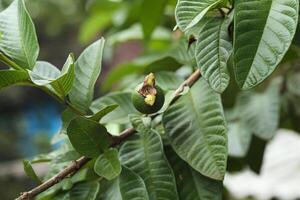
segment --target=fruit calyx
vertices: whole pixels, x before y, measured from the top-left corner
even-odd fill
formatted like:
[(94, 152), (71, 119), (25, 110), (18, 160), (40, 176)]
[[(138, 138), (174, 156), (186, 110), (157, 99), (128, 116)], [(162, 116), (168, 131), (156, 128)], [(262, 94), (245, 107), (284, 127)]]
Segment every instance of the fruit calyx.
[(145, 78), (142, 86), (138, 91), (138, 93), (144, 97), (144, 102), (148, 105), (153, 106), (155, 102), (156, 99), (157, 91), (155, 87), (155, 77), (153, 73), (149, 73)]

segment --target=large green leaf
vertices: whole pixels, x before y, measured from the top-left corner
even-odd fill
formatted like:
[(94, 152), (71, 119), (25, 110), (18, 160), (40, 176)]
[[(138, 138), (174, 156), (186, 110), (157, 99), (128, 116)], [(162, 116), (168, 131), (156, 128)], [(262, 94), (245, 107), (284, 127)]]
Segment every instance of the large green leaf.
[(230, 78), (229, 73), (227, 67), (227, 61), (229, 57), (232, 47), (228, 33), (228, 26), (230, 22), (230, 18), (212, 18), (204, 25), (203, 29), (199, 32), (199, 36), (196, 45), (195, 55), (197, 62), (197, 64), (201, 71), (202, 76), (207, 80), (212, 88), (213, 89), (218, 92), (221, 93), (226, 89), (229, 83)]
[(222, 0), (201, 0), (203, 1), (195, 0), (178, 0), (178, 1), (175, 12), (175, 16), (176, 18), (177, 24), (182, 31), (185, 31), (191, 28), (197, 24), (205, 15), (210, 9), (222, 2)]
[(272, 73), (282, 59), (289, 48), (296, 30), (297, 25), (299, 4), (297, 0), (241, 0), (235, 1), (234, 32), (234, 67), (236, 80), (239, 86), (243, 89), (249, 89), (260, 83)]
[(128, 115), (131, 114), (137, 114), (138, 112), (134, 107), (131, 101), (131, 93), (127, 92), (114, 92), (116, 93), (111, 93), (96, 100), (92, 103), (91, 110), (95, 113), (99, 112), (104, 107), (102, 106), (107, 106), (115, 104), (119, 106), (114, 110), (102, 118), (101, 122), (104, 123), (128, 123)]
[(121, 163), (136, 173), (141, 176), (144, 181), (149, 195), (149, 199), (153, 200), (160, 199), (165, 199), (174, 200), (178, 199), (177, 195), (175, 178), (163, 151), (163, 147), (161, 139), (157, 132), (145, 126), (140, 118), (136, 116), (132, 116), (131, 120), (135, 129), (140, 133), (131, 138), (122, 145), (120, 151), (120, 157)]
[(99, 191), (100, 185), (98, 182), (82, 182), (84, 183), (79, 183), (77, 184), (71, 189), (70, 194), (70, 200), (95, 200)]
[(172, 105), (167, 109), (163, 116), (163, 122), (167, 136), (172, 146), (178, 155), (192, 166), (197, 171), (204, 175), (217, 180), (222, 180), (224, 177), (226, 169), (227, 155), (227, 137), (226, 132), (227, 130), (220, 95), (214, 92), (209, 86), (204, 79), (199, 79), (185, 95), (181, 97)]
[(115, 149), (112, 149), (104, 151), (104, 153), (99, 156), (96, 161), (94, 167), (95, 172), (100, 176), (101, 176), (107, 179), (107, 180), (111, 180), (117, 177), (121, 172), (121, 165), (118, 156), (118, 151)]
[(141, 17), (140, 21), (142, 26), (145, 38), (149, 38), (152, 34), (152, 33), (158, 24), (159, 25), (161, 19), (164, 12), (164, 9), (166, 5), (168, 0), (143, 0), (143, 2), (141, 8)]
[(110, 141), (106, 128), (98, 123), (94, 121), (87, 119), (83, 117), (77, 117), (71, 121), (67, 129), (67, 133), (69, 137), (70, 141), (75, 149), (80, 153), (88, 157), (96, 157), (102, 153), (103, 153), (106, 148), (108, 148)]
[(221, 181), (217, 181), (206, 177), (202, 175), (198, 172), (192, 169), (189, 165), (179, 158), (176, 154), (170, 147), (166, 147), (166, 152), (168, 159), (174, 171), (178, 188), (178, 192), (181, 200), (222, 200), (222, 191), (223, 185)]
[(279, 88), (280, 90), (279, 84), (280, 80), (275, 80), (269, 87), (266, 91), (262, 93), (246, 92), (240, 94), (237, 100), (237, 110), (241, 119), (248, 128), (259, 138), (267, 140), (272, 138), (276, 132), (278, 125), (279, 121), (280, 107), (280, 93)]
[(122, 171), (120, 176), (112, 182), (111, 182), (106, 191), (102, 194), (101, 195), (101, 199), (106, 200), (149, 200), (148, 195), (145, 184), (142, 178), (127, 168), (126, 167), (122, 167)]
[(30, 79), (28, 73), (25, 71), (7, 70), (1, 70), (0, 73), (0, 89), (16, 84), (29, 83), (30, 81)]
[(102, 38), (86, 48), (75, 63), (75, 79), (71, 90), (69, 96), (72, 103), (78, 108), (84, 111), (88, 110), (88, 109), (92, 102), (94, 91), (94, 86), (99, 75), (101, 70), (102, 57), (104, 45), (104, 39)]
[(39, 53), (39, 48), (36, 34), (34, 25), (25, 7), (24, 0), (14, 0), (10, 6), (6, 9), (0, 13), (0, 51), (4, 52), (8, 56), (13, 59), (13, 61), (23, 68), (32, 69), (35, 64), (37, 58)]

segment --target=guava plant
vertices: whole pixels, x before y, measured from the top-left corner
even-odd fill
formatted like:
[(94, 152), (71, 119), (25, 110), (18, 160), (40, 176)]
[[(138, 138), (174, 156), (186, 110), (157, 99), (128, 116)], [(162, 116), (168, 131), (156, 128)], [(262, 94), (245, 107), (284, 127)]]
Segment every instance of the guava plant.
[[(0, 70), (0, 88), (15, 85), (23, 85), (36, 87), (47, 93), (67, 108), (61, 114), (63, 124), (60, 131), (53, 139), (53, 143), (61, 142), (59, 148), (48, 154), (39, 155), (23, 162), (26, 174), (38, 183), (36, 187), (20, 195), (17, 199), (53, 199), (92, 200), (96, 199), (121, 200), (139, 199), (144, 200), (183, 200), (226, 199), (223, 195), (223, 180), (226, 172), (247, 166), (258, 172), (265, 142), (273, 138), (279, 126), (298, 130), (297, 120), (300, 115), (300, 106), (297, 102), (300, 97), (300, 73), (295, 61), (299, 58), (299, 35), (294, 38), (298, 24), (299, 0), (178, 0), (175, 12), (176, 24), (172, 48), (158, 56), (134, 61), (113, 70), (105, 82), (105, 88), (118, 83), (114, 90), (94, 100), (94, 86), (101, 72), (102, 56), (105, 51), (105, 40), (101, 38), (86, 48), (78, 57), (70, 53), (64, 65), (58, 68), (49, 62), (37, 60), (39, 56), (39, 45), (34, 26), (23, 0), (14, 0), (11, 5), (0, 13), (0, 60), (7, 68)], [(167, 1), (144, 0), (139, 4), (145, 11), (142, 15), (140, 24), (145, 37), (148, 42), (155, 38), (155, 29), (160, 18), (152, 13), (163, 13)], [(43, 177), (39, 177), (35, 172), (32, 165), (39, 162), (49, 162), (49, 172)], [(233, 99), (234, 103), (229, 104), (227, 99)], [(249, 91), (238, 91), (236, 85), (242, 90), (253, 90)], [(271, 73), (279, 66), (277, 73)]]

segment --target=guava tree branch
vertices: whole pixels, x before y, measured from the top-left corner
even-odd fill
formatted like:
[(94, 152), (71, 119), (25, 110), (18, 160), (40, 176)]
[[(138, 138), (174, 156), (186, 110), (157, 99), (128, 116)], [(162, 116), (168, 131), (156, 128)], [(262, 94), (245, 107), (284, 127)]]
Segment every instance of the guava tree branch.
[[(75, 161), (67, 167), (57, 174), (40, 185), (36, 187), (29, 191), (21, 193), (21, 195), (15, 200), (28, 200), (32, 199), (37, 195), (45, 191), (61, 181), (66, 177), (70, 176), (77, 172), (80, 169), (88, 162), (92, 159), (83, 156)], [(174, 93), (173, 98), (171, 102), (171, 104), (178, 98), (183, 91), (186, 86), (190, 87), (200, 78), (201, 74), (199, 69), (198, 69), (188, 77), (178, 88)], [(117, 146), (118, 145), (124, 141), (136, 132), (133, 128), (129, 128), (120, 133), (120, 136), (114, 137), (112, 137), (112, 142), (111, 147)]]

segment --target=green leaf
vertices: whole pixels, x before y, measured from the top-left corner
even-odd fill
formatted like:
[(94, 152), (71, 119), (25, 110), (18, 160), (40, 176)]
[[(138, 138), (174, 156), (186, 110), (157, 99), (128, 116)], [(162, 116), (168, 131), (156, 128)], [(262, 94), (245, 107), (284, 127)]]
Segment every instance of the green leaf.
[(279, 121), (280, 107), (280, 93), (279, 88), (280, 90), (279, 84), (280, 80), (275, 79), (266, 91), (262, 93), (246, 92), (240, 94), (237, 100), (237, 111), (241, 119), (248, 128), (258, 137), (265, 140), (268, 140), (272, 138), (276, 132), (278, 125)]
[(71, 189), (70, 194), (70, 199), (73, 200), (95, 200), (99, 191), (100, 187), (100, 184), (97, 182), (82, 182), (84, 183), (79, 183), (77, 184)]
[(77, 117), (71, 121), (67, 129), (67, 133), (72, 144), (76, 151), (80, 152), (79, 153), (88, 157), (96, 157), (100, 154), (103, 153), (106, 148), (108, 148), (110, 141), (106, 128), (98, 123), (83, 117)]
[(249, 149), (252, 136), (252, 132), (251, 131), (244, 123), (240, 121), (236, 121), (228, 124), (228, 152), (230, 156), (237, 157), (245, 157)]
[(104, 153), (99, 156), (96, 161), (94, 167), (95, 172), (100, 176), (101, 176), (107, 179), (107, 180), (111, 180), (117, 177), (121, 172), (121, 165), (118, 156), (118, 151), (115, 149), (109, 149), (111, 150), (104, 151)]
[(131, 116), (131, 121), (134, 127), (139, 133), (128, 140), (121, 146), (120, 153), (120, 157), (121, 163), (136, 173), (141, 176), (144, 181), (149, 195), (149, 199), (170, 199), (174, 200), (178, 199), (177, 195), (175, 178), (163, 151), (163, 147), (161, 139), (158, 133), (146, 127), (138, 116)]
[(54, 158), (55, 162), (59, 163), (73, 161), (78, 159), (79, 157), (80, 159), (80, 154), (78, 152), (74, 150), (69, 150), (71, 151), (67, 151), (62, 153), (58, 155)]
[(156, 54), (140, 57), (132, 61), (127, 63), (123, 63), (115, 67), (107, 76), (102, 86), (105, 90), (109, 89), (124, 77), (128, 75), (130, 75), (134, 73), (139, 74), (146, 74), (150, 72), (154, 72), (166, 70), (173, 70), (171, 71), (178, 69), (181, 65), (179, 64), (171, 53), (168, 53), (164, 54)]
[(143, 0), (143, 2), (141, 8), (141, 17), (140, 22), (142, 26), (145, 38), (150, 38), (154, 30), (159, 24), (163, 14), (164, 14), (164, 10), (168, 0)]
[(99, 122), (103, 117), (117, 108), (119, 106), (116, 104), (111, 104), (113, 105), (104, 106), (98, 111), (93, 115), (90, 117), (88, 118), (90, 119), (94, 121), (95, 121)]
[(37, 175), (36, 174), (30, 162), (31, 161), (25, 160), (23, 160), (23, 167), (26, 174), (26, 175), (35, 181), (39, 184), (41, 183), (41, 181)]
[(0, 42), (0, 51), (1, 51), (12, 59), (16, 63), (23, 68), (32, 69), (34, 66), (38, 56), (39, 52), (39, 48), (36, 34), (34, 25), (25, 7), (25, 4), (23, 0), (14, 0), (9, 7), (0, 13), (0, 33), (1, 37)]
[(228, 33), (228, 27), (230, 22), (230, 18), (213, 18), (208, 21), (204, 26), (202, 30), (199, 34), (196, 45), (195, 55), (197, 62), (197, 64), (201, 71), (202, 76), (206, 79), (212, 88), (217, 92), (222, 93), (227, 87), (229, 83), (230, 78), (229, 73), (227, 67), (227, 61), (231, 52), (232, 47)]
[(7, 70), (0, 70), (0, 89), (13, 85), (18, 84), (29, 83), (30, 80), (29, 77), (28, 73), (25, 71)]
[(142, 178), (127, 168), (123, 166), (122, 171), (118, 179), (113, 180), (115, 181), (110, 182), (108, 187), (106, 191), (102, 194), (101, 195), (101, 199), (106, 200), (133, 200), (131, 199), (138, 200), (149, 200), (148, 195), (145, 184)]
[(187, 65), (192, 66), (196, 65), (195, 54), (195, 46), (193, 43), (188, 49), (188, 41), (184, 38), (185, 39), (180, 39), (178, 43), (175, 44), (168, 54), (173, 58), (183, 65)]
[(101, 70), (101, 66), (104, 44), (105, 40), (102, 38), (86, 48), (75, 63), (75, 79), (71, 90), (69, 96), (72, 103), (79, 109), (84, 111), (88, 110), (88, 109), (92, 102), (94, 91), (94, 86), (99, 75)]
[(65, 192), (63, 193), (59, 193), (57, 194), (53, 197), (51, 197), (51, 200), (70, 200), (70, 194)]
[(69, 125), (72, 120), (79, 116), (80, 115), (78, 115), (70, 110), (69, 109), (65, 109), (61, 114), (61, 118), (62, 124), (61, 128), (59, 132), (59, 134), (65, 134), (67, 133), (67, 129)]
[(155, 72), (156, 84), (159, 86), (165, 91), (170, 90), (176, 90), (181, 84), (184, 80), (176, 74), (173, 72), (167, 71), (164, 71), (156, 73)]
[(38, 61), (33, 69), (29, 73), (31, 79), (33, 83), (39, 86), (44, 86), (53, 88), (61, 97), (65, 97), (69, 92), (72, 86), (74, 78), (74, 59), (72, 55), (69, 55), (69, 56), (61, 72), (55, 66), (50, 63), (43, 61)]
[(167, 136), (173, 148), (178, 155), (197, 171), (206, 176), (218, 180), (223, 180), (226, 171), (227, 153), (227, 130), (220, 95), (214, 92), (209, 86), (204, 79), (199, 79), (185, 95), (181, 97), (172, 105), (166, 110), (163, 116), (163, 122)]
[(62, 186), (62, 190), (70, 190), (73, 186), (73, 185), (72, 181), (70, 177), (68, 177), (64, 178), (61, 182)]
[(39, 154), (34, 156), (31, 160), (31, 164), (37, 163), (50, 162), (54, 157), (53, 153), (48, 153), (46, 154)]
[(257, 0), (253, 1), (245, 0), (235, 1), (234, 32), (234, 67), (236, 80), (240, 88), (245, 89), (249, 89), (259, 84), (271, 74), (280, 62), (289, 48), (296, 30), (297, 25), (299, 4), (297, 0)]
[(175, 175), (178, 188), (178, 192), (181, 200), (201, 200), (205, 199), (214, 200), (222, 200), (222, 192), (223, 184), (221, 181), (217, 181), (206, 177), (194, 170), (186, 163), (178, 157), (174, 151), (169, 147), (166, 148), (166, 153), (172, 167)]
[(59, 69), (55, 67), (55, 66), (48, 62), (42, 61), (38, 61), (32, 70), (33, 71), (29, 71), (29, 74), (31, 79), (33, 83), (39, 86), (44, 86), (49, 84), (53, 81), (57, 79), (59, 77), (60, 73)]
[(51, 82), (51, 86), (60, 94), (64, 97), (65, 96), (69, 93), (73, 85), (74, 77), (75, 79), (74, 68), (74, 58), (72, 54), (70, 54), (67, 59), (66, 63), (65, 63), (59, 76), (57, 79)]
[[(181, 72), (179, 77), (178, 73), (177, 73), (169, 71), (160, 71), (155, 73), (154, 72), (156, 85), (157, 85), (162, 88), (162, 89), (165, 93), (168, 91), (172, 90), (176, 90), (184, 80), (182, 77), (182, 73)], [(132, 76), (128, 76), (121, 81), (118, 87), (119, 90), (130, 92), (134, 91), (134, 90), (137, 86), (143, 82), (145, 75), (139, 74), (141, 75), (135, 74), (130, 75)]]
[(221, 0), (205, 0), (201, 1), (197, 0), (178, 0), (177, 7), (176, 5), (175, 15), (177, 23), (177, 24), (182, 31), (186, 31), (196, 25), (205, 15), (209, 10), (217, 5), (223, 1)]
[(125, 92), (115, 92), (113, 93), (109, 93), (108, 95), (101, 97), (93, 102), (91, 108), (91, 110), (95, 113), (99, 112), (103, 107), (104, 106), (108, 106), (114, 104), (119, 105), (116, 109), (108, 114), (102, 118), (101, 123), (128, 123), (128, 115), (131, 114), (137, 114), (138, 112), (134, 107), (131, 101), (131, 93)]
[(105, 91), (109, 89), (117, 83), (124, 77), (129, 75), (138, 74), (146, 74), (152, 72), (157, 73), (161, 71), (174, 71), (183, 65), (194, 66), (196, 63), (195, 58), (195, 47), (194, 43), (188, 50), (188, 47), (186, 39), (180, 39), (178, 43), (177, 41), (169, 50), (164, 53), (158, 53), (140, 57), (132, 61), (125, 63), (123, 63), (115, 67), (107, 76), (102, 87)]

